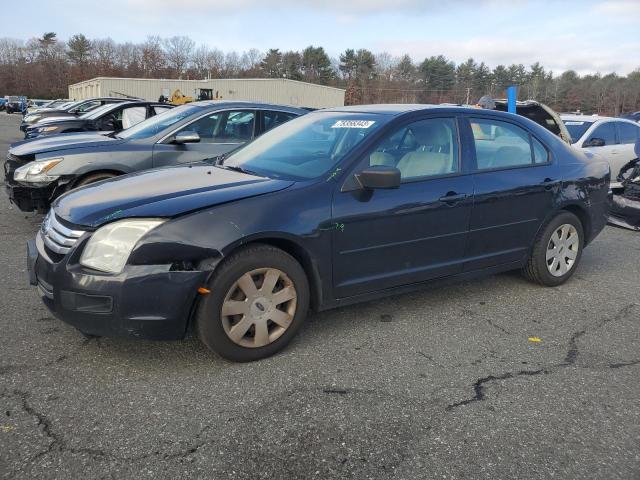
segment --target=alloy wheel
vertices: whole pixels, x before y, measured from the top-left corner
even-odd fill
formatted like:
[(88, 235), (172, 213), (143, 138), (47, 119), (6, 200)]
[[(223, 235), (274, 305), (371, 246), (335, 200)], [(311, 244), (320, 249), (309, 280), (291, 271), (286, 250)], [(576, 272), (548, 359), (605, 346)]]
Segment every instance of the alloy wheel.
[(247, 348), (263, 347), (275, 341), (288, 329), (292, 322), (296, 311), (297, 301), (297, 294), (295, 286), (289, 277), (283, 272), (274, 268), (262, 268), (245, 273), (232, 284), (225, 297), (222, 305), (221, 316), (224, 330), (227, 335), (234, 343)]
[(562, 224), (552, 234), (547, 247), (546, 256), (546, 262), (549, 272), (556, 277), (560, 277), (564, 275), (574, 267), (579, 251), (579, 235), (575, 227), (570, 224)]

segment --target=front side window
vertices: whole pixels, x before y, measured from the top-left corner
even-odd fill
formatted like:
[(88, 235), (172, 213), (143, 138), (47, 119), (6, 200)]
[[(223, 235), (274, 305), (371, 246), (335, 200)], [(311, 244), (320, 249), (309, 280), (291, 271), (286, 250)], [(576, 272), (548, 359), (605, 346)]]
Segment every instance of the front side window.
[(456, 123), (454, 119), (430, 119), (418, 121), (402, 127), (383, 139), (369, 156), (369, 166), (383, 165), (395, 167), (400, 170), (402, 180), (408, 180), (418, 178), (451, 174), (458, 172), (458, 147)]
[(200, 137), (202, 143), (235, 144), (244, 143), (250, 140), (253, 136), (255, 117), (255, 111), (240, 110), (238, 111), (224, 111), (211, 113), (185, 126), (179, 131), (195, 131)]
[(608, 146), (616, 144), (616, 137), (615, 126), (613, 122), (607, 122), (599, 126), (591, 133), (587, 142), (587, 147), (594, 139), (598, 139), (604, 141), (604, 144), (600, 146)]
[(621, 144), (635, 144), (640, 138), (640, 127), (629, 123), (623, 122), (618, 122), (617, 124), (618, 128), (619, 140)]
[(267, 132), (228, 157), (224, 165), (243, 168), (270, 177), (297, 180), (314, 179), (335, 170), (338, 163), (361, 142), (387, 122), (391, 117), (378, 114), (335, 112), (312, 112), (285, 123), (278, 127)]
[[(515, 125), (502, 121), (482, 119), (470, 119), (473, 134), (476, 153), (477, 169), (482, 170), (530, 165), (534, 163), (530, 134), (525, 130)], [(538, 149), (542, 148), (544, 152), (539, 150), (536, 156), (547, 161), (546, 150), (540, 143)], [(536, 158), (536, 163), (542, 163)]]

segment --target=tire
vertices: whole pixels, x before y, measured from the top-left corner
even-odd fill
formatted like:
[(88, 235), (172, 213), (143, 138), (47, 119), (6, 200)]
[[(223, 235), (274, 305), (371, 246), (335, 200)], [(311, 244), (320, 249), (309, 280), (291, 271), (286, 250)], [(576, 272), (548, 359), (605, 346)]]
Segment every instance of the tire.
[(74, 183), (72, 188), (77, 188), (83, 186), (103, 180), (113, 178), (118, 176), (112, 173), (95, 173), (82, 178), (78, 182)]
[[(306, 319), (309, 306), (309, 284), (304, 270), (294, 258), (280, 249), (265, 244), (256, 244), (244, 248), (233, 254), (217, 268), (208, 284), (209, 293), (200, 300), (195, 318), (196, 330), (200, 339), (207, 347), (226, 359), (237, 362), (248, 362), (271, 356), (285, 347), (297, 333)], [(279, 302), (294, 295), (291, 299)]]
[[(577, 269), (581, 258), (584, 245), (584, 230), (581, 222), (575, 215), (567, 211), (563, 211), (550, 220), (540, 231), (534, 243), (531, 253), (523, 270), (524, 276), (531, 281), (546, 286), (558, 286), (567, 281)], [(550, 258), (546, 259), (549, 253)], [(564, 235), (568, 238), (563, 239)]]

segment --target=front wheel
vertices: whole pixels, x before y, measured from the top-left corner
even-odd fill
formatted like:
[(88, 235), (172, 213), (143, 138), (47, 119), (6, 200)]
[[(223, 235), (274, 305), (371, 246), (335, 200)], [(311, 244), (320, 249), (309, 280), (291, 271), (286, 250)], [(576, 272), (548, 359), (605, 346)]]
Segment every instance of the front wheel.
[(581, 222), (574, 214), (565, 211), (559, 214), (546, 224), (537, 237), (530, 256), (523, 271), (526, 277), (530, 280), (545, 286), (557, 286), (568, 280), (574, 273), (581, 258), (584, 242), (584, 230)]
[(301, 327), (306, 317), (309, 304), (309, 288), (306, 274), (298, 262), (286, 252), (268, 245), (255, 245), (240, 250), (231, 256), (217, 269), (208, 285), (210, 292), (201, 301), (196, 314), (196, 328), (201, 341), (212, 350), (227, 359), (240, 362), (257, 360), (274, 354), (286, 346)]

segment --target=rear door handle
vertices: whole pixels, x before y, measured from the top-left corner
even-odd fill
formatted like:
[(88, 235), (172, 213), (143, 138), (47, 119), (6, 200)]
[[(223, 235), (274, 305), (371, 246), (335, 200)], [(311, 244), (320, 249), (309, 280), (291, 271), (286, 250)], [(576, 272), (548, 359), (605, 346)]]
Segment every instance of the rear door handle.
[(451, 191), (445, 195), (439, 198), (439, 201), (452, 205), (458, 202), (467, 198), (469, 196), (466, 194), (459, 194), (455, 192)]

